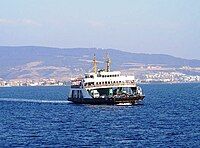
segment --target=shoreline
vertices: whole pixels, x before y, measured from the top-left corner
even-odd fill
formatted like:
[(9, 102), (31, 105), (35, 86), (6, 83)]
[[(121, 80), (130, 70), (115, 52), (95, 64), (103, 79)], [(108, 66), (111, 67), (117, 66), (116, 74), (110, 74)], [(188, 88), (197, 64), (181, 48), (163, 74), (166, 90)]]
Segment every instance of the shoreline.
[[(136, 84), (143, 85), (156, 85), (156, 84), (160, 85), (164, 85), (169, 84), (173, 85), (176, 84), (174, 85), (181, 84), (200, 84), (200, 82), (178, 82), (176, 83), (138, 83)], [(4, 88), (17, 87), (70, 87), (70, 85), (36, 85), (34, 86), (0, 86), (0, 88)]]

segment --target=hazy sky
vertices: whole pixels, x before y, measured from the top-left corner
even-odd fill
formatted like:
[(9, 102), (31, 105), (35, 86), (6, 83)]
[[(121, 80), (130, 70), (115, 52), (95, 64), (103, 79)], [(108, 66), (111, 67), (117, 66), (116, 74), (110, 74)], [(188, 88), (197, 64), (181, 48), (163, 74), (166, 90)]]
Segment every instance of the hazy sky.
[(164, 53), (180, 57), (200, 59), (200, 0), (0, 0), (0, 45), (36, 45), (60, 47), (89, 47), (110, 48), (114, 48), (127, 51), (143, 53)]

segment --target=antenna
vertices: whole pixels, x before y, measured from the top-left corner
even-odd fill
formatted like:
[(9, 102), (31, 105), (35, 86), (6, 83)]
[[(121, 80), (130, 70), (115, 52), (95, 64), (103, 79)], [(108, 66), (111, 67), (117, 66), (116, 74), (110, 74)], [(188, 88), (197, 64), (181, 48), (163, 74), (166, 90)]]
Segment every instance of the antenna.
[(110, 72), (110, 67), (111, 61), (107, 52), (106, 53), (106, 66), (105, 70), (106, 72)]
[(95, 54), (94, 53), (93, 62), (93, 68), (95, 75), (97, 72), (97, 63)]

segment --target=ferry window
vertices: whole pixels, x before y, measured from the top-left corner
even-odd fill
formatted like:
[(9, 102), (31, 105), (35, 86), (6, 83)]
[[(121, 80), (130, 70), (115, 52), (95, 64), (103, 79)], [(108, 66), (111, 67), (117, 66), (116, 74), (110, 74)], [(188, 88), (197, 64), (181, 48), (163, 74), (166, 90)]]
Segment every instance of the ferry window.
[(104, 75), (101, 76), (104, 78)]
[(79, 98), (79, 91), (77, 90), (72, 90), (72, 98)]
[(83, 94), (81, 90), (78, 91), (80, 91), (79, 95), (80, 94), (79, 98), (83, 98)]
[(78, 99), (80, 95), (80, 91), (78, 90), (77, 90), (77, 97)]
[(90, 77), (90, 78), (94, 78), (92, 74)]
[(98, 83), (101, 85), (101, 82)]
[(114, 82), (115, 84), (115, 81)]
[(121, 83), (121, 81), (118, 82)]
[(94, 82), (89, 82), (88, 84), (89, 86), (94, 85)]
[(72, 93), (72, 97), (74, 98), (78, 98), (76, 99), (80, 98), (83, 98), (83, 94), (81, 90), (73, 90)]
[(74, 94), (74, 90), (72, 90), (72, 94), (71, 96), (73, 99)]
[(101, 83), (104, 84), (104, 82)]
[(108, 84), (110, 84), (110, 81), (108, 81)]
[(104, 83), (107, 84), (107, 81)]

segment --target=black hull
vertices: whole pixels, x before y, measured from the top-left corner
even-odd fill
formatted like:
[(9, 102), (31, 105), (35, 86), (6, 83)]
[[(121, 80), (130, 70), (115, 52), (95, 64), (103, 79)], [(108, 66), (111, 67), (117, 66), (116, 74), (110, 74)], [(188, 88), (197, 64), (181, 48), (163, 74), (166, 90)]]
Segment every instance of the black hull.
[(100, 98), (84, 99), (72, 98), (68, 98), (68, 100), (74, 102), (72, 103), (80, 104), (84, 104), (99, 105), (108, 105), (123, 104), (129, 103), (133, 105), (135, 104), (139, 101), (144, 99), (144, 96), (131, 96), (129, 97), (124, 97), (116, 98), (112, 97), (108, 98)]

